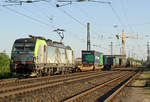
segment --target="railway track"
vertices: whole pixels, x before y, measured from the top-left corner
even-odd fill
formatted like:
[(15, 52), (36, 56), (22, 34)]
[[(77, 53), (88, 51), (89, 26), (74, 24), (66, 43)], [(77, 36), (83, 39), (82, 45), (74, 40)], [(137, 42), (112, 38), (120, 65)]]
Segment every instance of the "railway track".
[(138, 76), (141, 74), (139, 73), (135, 73), (137, 74), (133, 75), (133, 77), (128, 80), (119, 88), (112, 94), (108, 97), (106, 98), (104, 102), (109, 102), (114, 101), (112, 100), (116, 97), (115, 96), (119, 95), (120, 92), (133, 80)]
[[(99, 97), (103, 97), (104, 99), (104, 95), (115, 86), (116, 86), (124, 80), (128, 78), (129, 76), (133, 75), (134, 71), (111, 71), (107, 72), (100, 73), (102, 72), (97, 72), (89, 73), (87, 72), (80, 74), (79, 73), (61, 76), (55, 77), (54, 79), (50, 78), (48, 79), (50, 80), (41, 81), (41, 79), (38, 80), (33, 82), (33, 83), (30, 81), (23, 85), (11, 86), (10, 88), (6, 87), (7, 88), (0, 89), (0, 101), (7, 101), (16, 102), (18, 101), (17, 98), (23, 102), (29, 101), (30, 100), (32, 102), (47, 101), (55, 102), (62, 101), (70, 102), (75, 101), (85, 101), (90, 102), (97, 99), (102, 99)], [(95, 97), (95, 99), (91, 99), (91, 97)], [(40, 97), (44, 97), (43, 100), (41, 100), (42, 98)], [(101, 92), (101, 94), (97, 94), (100, 92)], [(31, 80), (33, 79), (28, 79)], [(97, 93), (96, 95), (94, 94)]]
[[(106, 75), (119, 73), (120, 72), (112, 71), (114, 72), (109, 72), (101, 73), (103, 72), (91, 73), (84, 73), (83, 75), (83, 73), (80, 75), (75, 74), (67, 76), (68, 75), (66, 75), (62, 77), (58, 76), (57, 78), (53, 79), (51, 77), (51, 81), (50, 79), (45, 81), (42, 81), (41, 83), (41, 79), (37, 79), (39, 80), (36, 82), (31, 83), (31, 80), (34, 80), (32, 79), (24, 79), (27, 81), (29, 80), (30, 82), (28, 82), (24, 85), (21, 85), (19, 84), (16, 86), (13, 85), (13, 86), (10, 85), (6, 87), (1, 88), (0, 91), (0, 97), (2, 100), (17, 95), (19, 95), (31, 92), (42, 89), (46, 89), (45, 88), (57, 86), (62, 84), (67, 83), (73, 82), (81, 80), (88, 79), (100, 76), (104, 76)], [(43, 77), (42, 79), (44, 79)]]
[[(32, 82), (40, 81), (53, 80), (57, 79), (70, 77), (73, 76), (77, 76), (89, 74), (96, 73), (94, 71), (90, 71), (88, 72), (80, 72), (68, 74), (63, 75), (49, 76), (41, 77), (33, 78), (19, 79), (16, 78), (10, 79), (1, 80), (0, 83), (0, 88), (7, 87), (8, 86), (12, 86), (10, 85), (15, 86), (19, 84), (34, 83)], [(101, 72), (99, 73), (105, 73), (105, 71)]]
[[(16, 78), (6, 79), (0, 80), (0, 88), (2, 88), (2, 86), (6, 86), (11, 84), (15, 84), (15, 85), (19, 83), (23, 83), (30, 82), (28, 83), (35, 81), (39, 81), (53, 79), (65, 77), (73, 76), (77, 76), (82, 74), (95, 73), (94, 71), (89, 71), (91, 72), (80, 72), (68, 74), (63, 75), (51, 76), (42, 77), (34, 78), (20, 79)], [(114, 71), (123, 71), (121, 70), (125, 71), (124, 70), (127, 70), (128, 72), (129, 68), (128, 68), (124, 68), (125, 69), (123, 70), (123, 68), (114, 68), (116, 69), (111, 70)], [(102, 71), (102, 73), (105, 73), (105, 71)], [(130, 68), (131, 69), (133, 70), (133, 68)]]
[[(129, 72), (131, 73), (127, 73), (118, 77), (114, 79), (109, 81), (102, 84), (100, 84), (90, 89), (86, 90), (85, 91), (73, 96), (68, 98), (69, 99), (64, 100), (64, 102), (76, 102), (74, 101), (81, 102), (94, 102), (92, 101), (99, 102), (111, 102), (111, 101), (122, 89), (123, 88), (132, 80), (139, 74), (136, 74), (136, 72)], [(123, 86), (119, 88), (120, 89), (116, 91), (116, 90), (113, 89), (117, 88), (115, 87), (124, 81), (125, 80), (126, 80), (129, 79)], [(114, 93), (114, 94), (111, 93), (115, 92)], [(128, 78), (132, 78), (130, 79)]]

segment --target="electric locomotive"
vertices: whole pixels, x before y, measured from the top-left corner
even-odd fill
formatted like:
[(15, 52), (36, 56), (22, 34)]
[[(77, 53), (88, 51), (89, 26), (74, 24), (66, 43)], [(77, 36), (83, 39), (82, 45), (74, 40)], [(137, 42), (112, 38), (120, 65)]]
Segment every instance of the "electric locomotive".
[(12, 72), (16, 72), (19, 75), (37, 76), (46, 75), (50, 75), (54, 74), (61, 73), (73, 72), (77, 70), (76, 66), (74, 62), (74, 56), (72, 48), (70, 46), (66, 46), (62, 43), (60, 42), (56, 42), (49, 39), (46, 39), (42, 37), (29, 35), (29, 38), (23, 38), (15, 40), (15, 41), (12, 48), (11, 55), (11, 65), (10, 63), (11, 70)]

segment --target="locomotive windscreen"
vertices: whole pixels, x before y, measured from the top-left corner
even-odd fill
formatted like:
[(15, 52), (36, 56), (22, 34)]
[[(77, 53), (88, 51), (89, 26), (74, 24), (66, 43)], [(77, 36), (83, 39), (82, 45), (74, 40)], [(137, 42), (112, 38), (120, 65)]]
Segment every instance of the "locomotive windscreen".
[(35, 42), (17, 42), (17, 40), (14, 44), (13, 49), (13, 51), (21, 51), (30, 52), (34, 51), (35, 46)]

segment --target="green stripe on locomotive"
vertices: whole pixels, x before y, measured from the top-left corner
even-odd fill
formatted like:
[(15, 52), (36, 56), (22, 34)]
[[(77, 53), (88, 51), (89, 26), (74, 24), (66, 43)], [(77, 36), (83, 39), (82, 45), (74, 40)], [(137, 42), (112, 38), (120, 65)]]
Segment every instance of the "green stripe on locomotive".
[[(40, 40), (40, 39), (38, 39), (36, 40), (35, 49), (34, 49), (34, 57), (37, 58), (38, 55), (37, 53), (38, 53), (38, 50), (40, 45), (46, 45), (47, 46), (47, 44), (45, 40)], [(37, 59), (35, 63), (38, 64)], [(44, 54), (41, 54), (44, 55)], [(44, 52), (43, 53), (44, 53)]]

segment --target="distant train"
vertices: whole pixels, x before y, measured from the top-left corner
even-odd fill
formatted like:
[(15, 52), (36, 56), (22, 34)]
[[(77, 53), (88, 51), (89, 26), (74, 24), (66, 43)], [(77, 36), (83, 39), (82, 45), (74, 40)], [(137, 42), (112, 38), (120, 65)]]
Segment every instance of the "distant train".
[(69, 46), (64, 46), (64, 44), (47, 39), (46, 39), (42, 37), (32, 36), (30, 34), (29, 38), (23, 38), (15, 40), (12, 50), (11, 55), (11, 62), (10, 67), (11, 65), (11, 71), (21, 75), (37, 76), (46, 75), (50, 75), (60, 73), (64, 73), (77, 71), (78, 69), (75, 64), (74, 61), (74, 56), (72, 48)]

